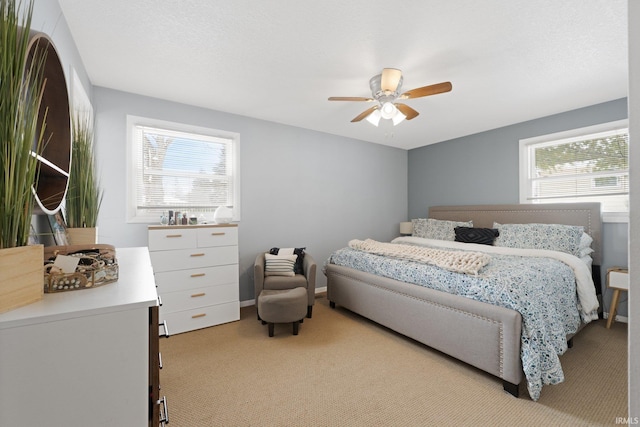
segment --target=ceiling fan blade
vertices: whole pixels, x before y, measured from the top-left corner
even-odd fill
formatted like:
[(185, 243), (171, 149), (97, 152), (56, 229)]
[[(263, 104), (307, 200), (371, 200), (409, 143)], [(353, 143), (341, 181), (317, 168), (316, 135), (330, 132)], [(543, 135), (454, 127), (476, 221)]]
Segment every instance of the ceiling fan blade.
[(400, 111), (400, 112), (406, 116), (406, 120), (410, 120), (418, 116), (419, 112), (405, 104), (400, 103), (396, 103), (394, 104)]
[(382, 70), (381, 81), (381, 90), (384, 91), (395, 92), (402, 76), (401, 70), (392, 68), (386, 68)]
[(452, 89), (452, 84), (449, 82), (444, 82), (436, 84), (422, 87), (411, 90), (405, 92), (398, 97), (401, 99), (408, 99), (421, 97), (428, 96), (451, 91)]
[(379, 108), (380, 107), (376, 105), (376, 106), (370, 108), (366, 110), (359, 115), (350, 121), (352, 122), (358, 122), (365, 118)]
[(357, 101), (370, 102), (375, 100), (373, 98), (361, 97), (329, 97), (328, 100), (331, 101)]

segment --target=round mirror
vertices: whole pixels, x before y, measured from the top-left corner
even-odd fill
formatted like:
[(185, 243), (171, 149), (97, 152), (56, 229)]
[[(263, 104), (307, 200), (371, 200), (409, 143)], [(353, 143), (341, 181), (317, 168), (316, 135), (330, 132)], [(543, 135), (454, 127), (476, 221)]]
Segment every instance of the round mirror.
[(71, 159), (71, 123), (69, 99), (65, 75), (56, 50), (51, 40), (44, 33), (32, 32), (29, 47), (28, 62), (33, 58), (37, 49), (43, 49), (46, 53), (43, 75), (45, 80), (45, 86), (38, 117), (38, 129), (42, 129), (42, 124), (46, 122), (46, 126), (43, 133), (43, 140), (39, 153), (32, 153), (37, 157), (39, 170), (37, 184), (35, 190), (38, 207), (46, 214), (54, 214), (59, 210), (67, 190)]

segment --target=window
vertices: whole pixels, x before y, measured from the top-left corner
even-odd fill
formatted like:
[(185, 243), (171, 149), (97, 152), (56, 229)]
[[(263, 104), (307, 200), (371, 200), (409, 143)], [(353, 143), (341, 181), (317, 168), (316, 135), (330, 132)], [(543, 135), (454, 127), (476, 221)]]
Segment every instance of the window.
[(209, 220), (217, 207), (226, 206), (232, 208), (234, 221), (240, 220), (239, 149), (239, 134), (132, 116), (127, 116), (128, 140), (128, 222), (158, 223), (161, 215), (169, 210), (185, 212), (199, 216), (203, 213)]
[(612, 188), (621, 189), (622, 187), (622, 181), (620, 176), (603, 176), (599, 177), (594, 177), (592, 180), (592, 189), (608, 188)]
[(604, 220), (611, 222), (625, 221), (628, 217), (629, 181), (628, 151), (629, 147), (628, 122), (624, 120), (601, 125), (527, 139), (520, 141), (520, 203), (543, 203), (593, 201), (601, 201)]

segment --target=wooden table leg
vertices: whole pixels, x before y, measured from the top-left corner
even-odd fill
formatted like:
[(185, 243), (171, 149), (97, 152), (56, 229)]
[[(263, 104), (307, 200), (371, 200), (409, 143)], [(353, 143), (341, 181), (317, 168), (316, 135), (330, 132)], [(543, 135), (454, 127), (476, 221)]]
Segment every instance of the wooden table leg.
[(606, 327), (608, 329), (610, 328), (615, 318), (616, 313), (618, 304), (619, 303), (620, 289), (614, 288), (607, 322)]

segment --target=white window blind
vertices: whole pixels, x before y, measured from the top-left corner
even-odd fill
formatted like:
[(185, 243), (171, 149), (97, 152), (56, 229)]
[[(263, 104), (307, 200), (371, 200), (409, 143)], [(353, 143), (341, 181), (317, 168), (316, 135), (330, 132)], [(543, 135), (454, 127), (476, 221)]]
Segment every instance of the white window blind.
[(187, 212), (191, 215), (210, 214), (219, 206), (228, 206), (234, 210), (234, 221), (239, 219), (239, 188), (238, 152), (239, 138), (237, 134), (139, 118), (130, 118), (130, 129), (132, 168), (130, 187), (132, 193), (129, 198), (129, 214), (131, 222), (157, 222), (162, 214), (170, 210)]
[(628, 126), (626, 120), (572, 131), (524, 140), (520, 141), (521, 203), (540, 203), (600, 201), (603, 212), (628, 212), (629, 175), (628, 156), (629, 143)]

